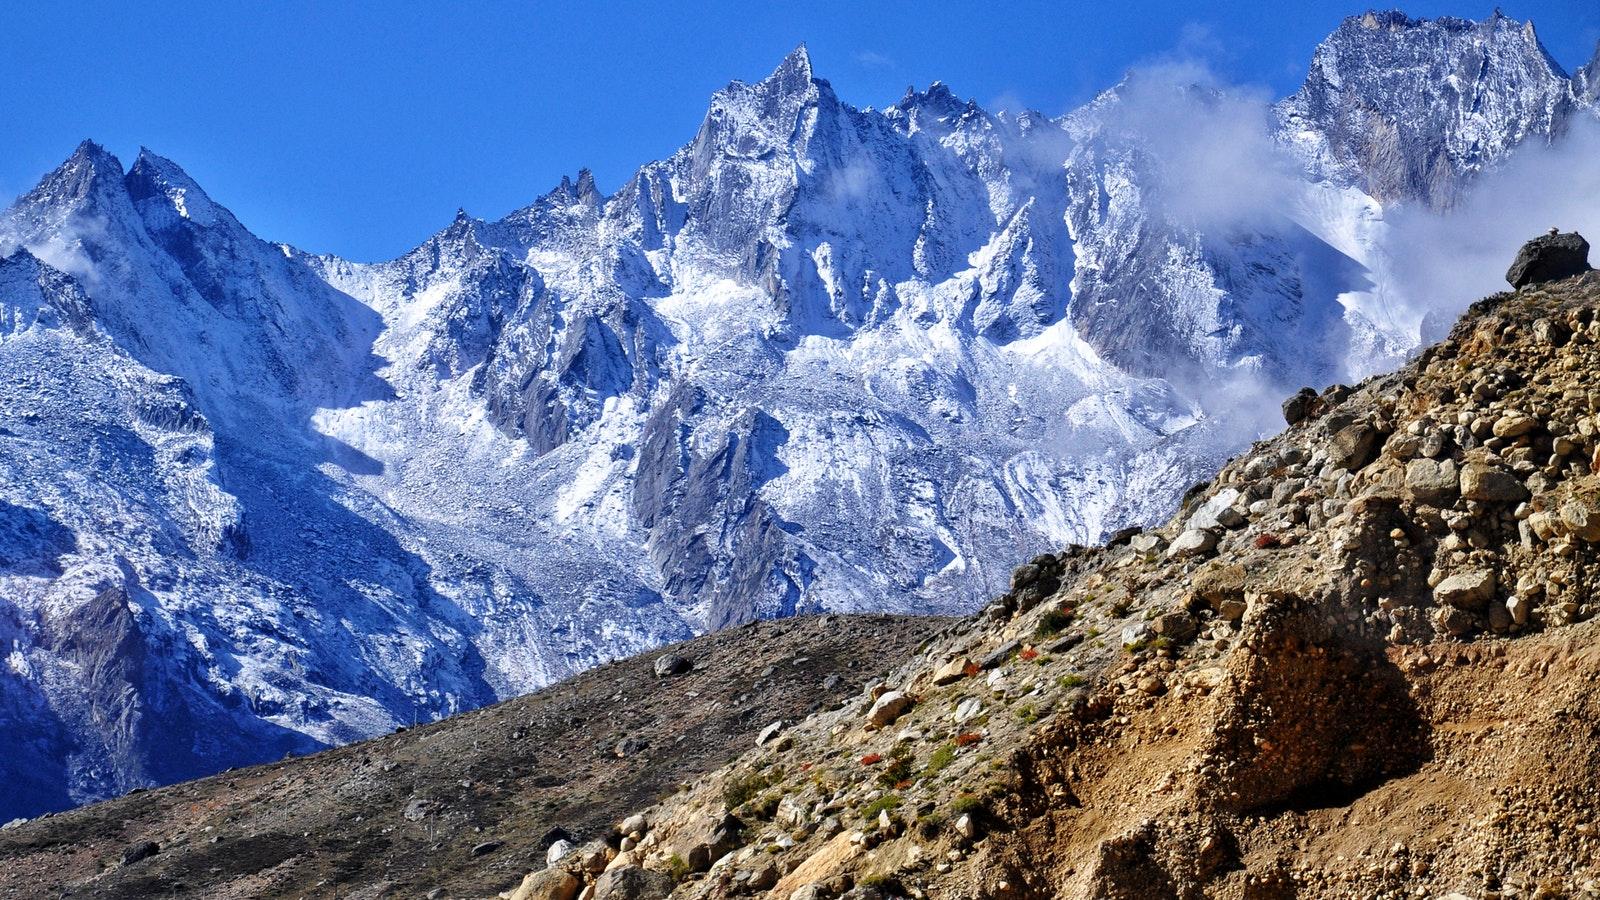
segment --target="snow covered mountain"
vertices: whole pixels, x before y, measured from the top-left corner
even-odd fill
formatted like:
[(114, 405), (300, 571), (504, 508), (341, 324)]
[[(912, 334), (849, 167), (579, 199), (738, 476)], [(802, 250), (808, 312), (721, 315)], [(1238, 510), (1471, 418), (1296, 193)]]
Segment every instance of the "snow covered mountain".
[(1558, 139), (1572, 116), (1592, 114), (1599, 62), (1569, 79), (1523, 25), (1500, 17), (1478, 23), (1372, 14), (1347, 20), (1319, 49), (1304, 88), (1272, 107), (1200, 79), (1138, 73), (1063, 119), (989, 113), (937, 83), (879, 111), (844, 104), (798, 48), (767, 79), (718, 91), (694, 140), (604, 197), (586, 172), (498, 222), (458, 218), (405, 257), (374, 265), (317, 256), (259, 240), (173, 163), (144, 151), (130, 168), (89, 142), (0, 217), (0, 480), (0, 772), (20, 787), (0, 802), (0, 820), (355, 738), (524, 692), (601, 661), (730, 623), (809, 610), (966, 611), (1001, 588), (1018, 558), (1166, 515), (1185, 488), (1274, 424), (1285, 392), (1360, 376), (1417, 346), (1424, 323), (1392, 286), (1385, 216), (1392, 208), (1446, 209), (1519, 146)]

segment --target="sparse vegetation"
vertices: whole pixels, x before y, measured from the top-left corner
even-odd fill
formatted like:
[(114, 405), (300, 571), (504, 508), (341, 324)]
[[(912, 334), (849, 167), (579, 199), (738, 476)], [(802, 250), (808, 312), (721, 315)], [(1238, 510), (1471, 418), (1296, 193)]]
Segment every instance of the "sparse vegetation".
[(1038, 637), (1045, 638), (1058, 634), (1070, 625), (1074, 617), (1073, 611), (1070, 607), (1051, 609), (1041, 617), (1035, 632)]
[(888, 793), (863, 807), (859, 812), (861, 818), (866, 821), (871, 821), (877, 818), (883, 811), (893, 811), (899, 808), (902, 802), (901, 798), (898, 794)]
[(983, 813), (985, 806), (981, 798), (971, 793), (963, 793), (954, 800), (951, 805), (951, 811), (955, 816), (966, 815), (977, 816)]
[(914, 762), (910, 746), (906, 744), (899, 744), (893, 751), (889, 762), (877, 776), (878, 783), (885, 788), (894, 788), (899, 787), (912, 781)]
[(947, 742), (934, 751), (923, 771), (923, 777), (927, 778), (937, 774), (954, 762), (957, 754), (957, 745), (952, 742)]
[(729, 810), (734, 810), (744, 805), (762, 791), (781, 783), (783, 774), (781, 768), (772, 768), (730, 778), (724, 787), (723, 800)]

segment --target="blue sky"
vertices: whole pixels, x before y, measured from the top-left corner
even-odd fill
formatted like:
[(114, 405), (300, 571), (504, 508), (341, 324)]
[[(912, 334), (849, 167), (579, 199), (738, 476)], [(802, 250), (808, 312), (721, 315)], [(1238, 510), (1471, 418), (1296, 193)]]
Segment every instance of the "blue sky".
[[(130, 162), (141, 144), (175, 160), (262, 237), (364, 260), (397, 256), (448, 223), (458, 205), (489, 218), (525, 204), (583, 165), (592, 168), (603, 191), (613, 191), (641, 163), (666, 155), (693, 136), (711, 92), (732, 79), (759, 79), (799, 42), (807, 42), (817, 71), (850, 103), (881, 106), (937, 78), (986, 105), (1029, 106), (1055, 115), (1075, 106), (1137, 64), (1176, 54), (1200, 55), (1229, 79), (1288, 94), (1302, 78), (1314, 46), (1343, 17), (1366, 7), (1319, 2), (1184, 2), (1180, 0), (984, 3), (812, 2), (416, 3), (121, 3), (44, 3), (9, 9), (0, 36), (0, 82), (10, 87), (0, 123), (0, 195), (23, 192), (89, 136)], [(1501, 4), (1507, 15), (1532, 19), (1553, 55), (1570, 70), (1587, 61), (1600, 37), (1600, 4), (1593, 0), (1529, 0)], [(1404, 5), (1411, 15), (1485, 17), (1493, 6), (1429, 1)]]

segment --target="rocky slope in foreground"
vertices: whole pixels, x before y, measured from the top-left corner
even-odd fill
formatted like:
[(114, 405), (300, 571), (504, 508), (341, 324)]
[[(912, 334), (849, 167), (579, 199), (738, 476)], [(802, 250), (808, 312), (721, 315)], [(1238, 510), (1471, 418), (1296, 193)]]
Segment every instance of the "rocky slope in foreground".
[(774, 897), (1099, 898), (1568, 897), (1600, 894), (1600, 839), (1591, 786), (1600, 778), (1600, 630), (1591, 586), (1600, 580), (1600, 388), (1600, 276), (1592, 273), (1481, 300), (1446, 340), (1397, 373), (1290, 401), (1291, 429), (1228, 464), (1165, 528), (1035, 559), (1015, 573), (1012, 591), (839, 709), (815, 715), (677, 796), (622, 820), (610, 837), (528, 876), (514, 898)]
[[(1600, 388), (1600, 275), (1591, 273), (1480, 301), (1444, 341), (1395, 374), (1290, 399), (1291, 429), (1228, 464), (1163, 528), (1033, 559), (982, 614), (956, 623), (878, 620), (896, 640), (882, 645), (852, 617), (771, 623), (703, 640), (699, 676), (655, 681), (649, 656), (584, 675), (557, 690), (343, 750), (122, 799), (0, 832), (0, 895), (451, 897), (509, 896), (521, 900), (771, 897), (1089, 898), (1560, 897), (1600, 895), (1592, 785), (1600, 776), (1600, 626), (1589, 586), (1600, 576)], [(859, 686), (816, 697), (825, 671), (856, 672)], [(813, 667), (803, 679), (780, 678), (799, 654)]]
[[(794, 720), (815, 709), (841, 704), (951, 620), (884, 616), (814, 616), (748, 625), (598, 668), (540, 692), (423, 727), (318, 754), (146, 792), (0, 829), (0, 897), (206, 897), (361, 897), (484, 896), (514, 885), (554, 841), (604, 834), (613, 819), (724, 763), (753, 742), (752, 734), (774, 719)], [(688, 660), (690, 671), (671, 674), (670, 658)]]

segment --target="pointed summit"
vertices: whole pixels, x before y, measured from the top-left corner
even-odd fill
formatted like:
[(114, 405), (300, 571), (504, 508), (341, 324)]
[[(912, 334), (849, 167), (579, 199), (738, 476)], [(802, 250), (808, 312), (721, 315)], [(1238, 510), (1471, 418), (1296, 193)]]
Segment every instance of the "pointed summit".
[(803, 42), (786, 56), (773, 72), (760, 85), (783, 94), (798, 93), (807, 89), (813, 78), (812, 63), (806, 46)]
[(20, 198), (14, 208), (79, 207), (107, 197), (108, 193), (120, 192), (123, 170), (120, 160), (94, 141), (85, 139), (62, 164), (42, 178), (32, 191)]
[(216, 222), (223, 211), (187, 172), (176, 163), (142, 147), (132, 168), (128, 171), (125, 182), (129, 195), (140, 209), (147, 216), (157, 207), (167, 210), (179, 217), (201, 225), (210, 225)]
[(596, 187), (592, 171), (585, 166), (579, 170), (576, 186), (577, 195), (580, 202), (592, 206), (598, 206), (603, 198)]

